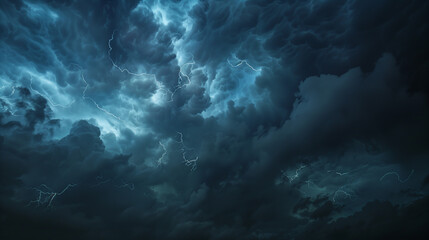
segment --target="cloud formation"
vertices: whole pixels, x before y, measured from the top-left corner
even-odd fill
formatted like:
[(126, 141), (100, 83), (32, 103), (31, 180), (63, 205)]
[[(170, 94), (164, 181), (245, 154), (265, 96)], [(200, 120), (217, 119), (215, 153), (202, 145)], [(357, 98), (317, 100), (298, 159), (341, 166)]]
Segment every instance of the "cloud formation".
[(0, 193), (1, 239), (53, 238), (70, 239), (312, 239), (403, 238), (424, 239), (427, 217), (429, 120), (427, 73), (429, 59), (427, 18), (429, 5), (426, 1), (366, 1), (338, 0), (316, 1), (161, 1), (1, 1), (0, 6)]

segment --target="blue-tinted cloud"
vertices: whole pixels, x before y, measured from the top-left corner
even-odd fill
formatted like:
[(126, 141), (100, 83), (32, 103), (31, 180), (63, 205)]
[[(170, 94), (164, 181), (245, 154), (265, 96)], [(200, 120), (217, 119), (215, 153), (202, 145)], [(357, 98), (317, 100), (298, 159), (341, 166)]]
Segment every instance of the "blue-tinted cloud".
[[(374, 239), (390, 236), (388, 227), (398, 229), (396, 237), (417, 238), (423, 234), (420, 223), (427, 221), (427, 216), (415, 217), (415, 209), (422, 209), (427, 197), (429, 125), (427, 71), (428, 56), (427, 29), (428, 4), (424, 1), (355, 1), (339, 0), (317, 1), (171, 1), (4, 1), (0, 3), (0, 104), (1, 222), (7, 231), (1, 231), (1, 239), (41, 238), (118, 239), (312, 239), (306, 232), (316, 232), (320, 237), (348, 239), (359, 233)], [(355, 223), (363, 218), (381, 220), (376, 232)], [(397, 224), (406, 218), (415, 231), (409, 231)]]

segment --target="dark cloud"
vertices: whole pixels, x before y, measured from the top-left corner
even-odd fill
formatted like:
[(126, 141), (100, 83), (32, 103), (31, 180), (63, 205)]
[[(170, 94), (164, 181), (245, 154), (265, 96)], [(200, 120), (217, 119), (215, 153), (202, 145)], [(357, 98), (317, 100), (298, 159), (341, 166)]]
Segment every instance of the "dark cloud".
[(296, 238), (299, 239), (359, 239), (363, 238), (368, 239), (378, 239), (382, 238), (397, 239), (424, 239), (428, 236), (429, 232), (424, 226), (428, 224), (427, 207), (428, 209), (428, 200), (427, 197), (416, 201), (407, 206), (395, 206), (388, 202), (384, 202), (376, 201), (367, 203), (362, 209), (351, 216), (337, 220), (331, 223), (327, 223), (323, 220), (309, 225), (305, 232)]
[(420, 0), (406, 1), (352, 1), (346, 0), (292, 1), (149, 1), (1, 1), (0, 6), (0, 203), (1, 239), (45, 238), (78, 239), (351, 239), (369, 238), (420, 239), (427, 235), (427, 201), (429, 125), (428, 98), (428, 2)]
[[(328, 75), (322, 75), (318, 77), (310, 77), (301, 82), (290, 118), (280, 129), (271, 131), (266, 137), (269, 147), (292, 152), (296, 154), (310, 154), (330, 151), (332, 146), (336, 148), (347, 145), (347, 141), (361, 141), (366, 142), (374, 139), (380, 147), (393, 150), (399, 161), (410, 161), (411, 155), (426, 152), (425, 146), (428, 142), (427, 134), (428, 130), (425, 125), (428, 115), (425, 96), (417, 94), (410, 94), (401, 81), (401, 76), (391, 55), (384, 55), (377, 63), (372, 73), (364, 73), (359, 69), (352, 69), (340, 76)], [(404, 138), (409, 140), (403, 142)], [(279, 145), (285, 146), (281, 149)]]

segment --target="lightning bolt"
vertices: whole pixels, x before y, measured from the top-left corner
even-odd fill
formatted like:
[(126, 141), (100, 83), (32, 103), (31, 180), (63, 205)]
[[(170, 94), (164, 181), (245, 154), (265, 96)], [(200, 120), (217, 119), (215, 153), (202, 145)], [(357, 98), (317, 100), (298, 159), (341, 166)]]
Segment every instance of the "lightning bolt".
[(191, 167), (191, 171), (195, 171), (197, 169), (197, 165), (196, 165), (199, 158), (198, 155), (196, 158), (192, 159), (187, 159), (186, 156), (186, 152), (184, 152), (183, 151), (182, 156), (184, 160), (184, 162), (186, 166), (190, 166)]
[(15, 92), (15, 86), (12, 86), (12, 90), (8, 97), (11, 97)]
[(329, 170), (326, 172), (330, 173), (331, 172), (336, 172), (334, 173), (340, 176), (346, 175), (350, 173), (348, 172), (340, 172), (333, 170)]
[[(141, 76), (148, 77), (152, 78), (155, 82), (158, 88), (164, 95), (169, 94), (169, 100), (166, 102), (173, 102), (174, 94), (179, 90), (191, 84), (191, 79), (189, 74), (185, 73), (184, 68), (190, 65), (190, 72), (192, 72), (193, 67), (195, 63), (193, 54), (192, 56), (192, 60), (180, 66), (177, 83), (173, 91), (166, 89), (162, 83), (158, 81), (155, 74), (145, 73), (144, 72), (140, 73), (133, 72), (126, 68), (118, 66), (115, 62), (111, 57), (111, 53), (113, 49), (111, 43), (114, 40), (115, 30), (108, 41), (108, 55), (113, 67), (123, 73), (124, 72), (133, 76)], [(177, 132), (180, 136), (180, 141), (175, 141), (181, 145), (182, 157), (186, 166), (190, 166), (192, 171), (196, 170), (197, 166), (198, 156), (192, 159), (188, 159), (186, 156), (187, 152), (187, 148), (184, 144), (183, 139), (183, 133)], [(160, 158), (158, 158), (157, 163), (158, 166), (162, 164), (163, 160), (167, 153), (167, 149), (165, 145), (159, 141), (159, 144), (162, 148), (164, 152), (162, 154)]]
[(4, 111), (6, 111), (10, 113), (12, 117), (13, 116), (16, 117), (22, 116), (24, 115), (20, 115), (14, 114), (18, 111), (16, 110), (14, 110), (8, 107), (7, 103), (5, 107), (3, 104), (2, 109)]
[[(195, 64), (194, 57), (191, 53), (192, 58), (191, 62), (186, 63), (181, 66), (180, 65), (180, 70), (178, 76), (179, 76), (178, 85), (178, 86), (183, 85), (189, 85), (191, 82), (190, 77), (186, 74), (183, 72), (183, 68), (188, 65), (192, 66), (191, 67), (190, 72), (192, 72), (194, 64)], [(187, 83), (183, 84), (182, 84), (183, 80), (182, 76), (187, 79)]]
[[(14, 110), (11, 108), (9, 107), (12, 105), (10, 101), (8, 99), (12, 97), (14, 94), (16, 90), (16, 88), (13, 84), (11, 88), (12, 89), (10, 94), (6, 96), (5, 95), (5, 99), (1, 99), (1, 102), (2, 110), (10, 113), (12, 117), (13, 116), (23, 116), (21, 115), (15, 115), (15, 112), (18, 110)], [(6, 87), (4, 84), (0, 89), (2, 89)], [(10, 85), (7, 86), (11, 86), (11, 83)]]
[(289, 181), (289, 183), (292, 183), (295, 179), (299, 177), (299, 173), (302, 169), (306, 167), (306, 165), (302, 165), (302, 163), (299, 168), (295, 170), (295, 174), (291, 175), (287, 175), (287, 172), (286, 171), (282, 171), (282, 173), (281, 178), (284, 179), (286, 177)]
[(247, 65), (250, 69), (256, 72), (259, 72), (263, 70), (259, 68), (257, 69), (256, 69), (245, 60), (237, 59), (240, 61), (235, 65), (231, 63), (229, 59), (227, 59), (228, 64), (229, 64), (231, 67), (236, 68), (242, 65), (243, 64)]
[(199, 157), (197, 155), (196, 157), (192, 159), (188, 159), (186, 156), (188, 150), (192, 150), (191, 149), (185, 146), (183, 139), (183, 133), (179, 132), (176, 133), (179, 135), (180, 141), (175, 141), (180, 144), (181, 144), (182, 157), (184, 161), (185, 165), (191, 167), (191, 171), (195, 171), (197, 168), (197, 162), (199, 159)]
[(101, 111), (102, 111), (107, 114), (113, 117), (118, 120), (122, 120), (119, 117), (103, 108), (98, 105), (97, 102), (90, 97), (88, 97), (86, 96), (86, 92), (89, 86), (89, 85), (84, 76), (82, 72), (81, 74), (81, 77), (85, 84), (85, 87), (82, 93), (82, 98), (85, 100), (90, 100), (96, 107), (97, 108)]
[(175, 141), (178, 143), (183, 144), (183, 134), (180, 132), (176, 132), (180, 137), (179, 136), (180, 140), (181, 141)]
[[(192, 72), (194, 64), (195, 64), (194, 57), (191, 53), (192, 58), (191, 62), (186, 63), (180, 66), (180, 69), (178, 75), (178, 84), (176, 85), (174, 90), (171, 94), (169, 102), (173, 101), (174, 94), (179, 90), (191, 84), (191, 80), (188, 74), (187, 74), (183, 72), (183, 68), (188, 65), (191, 65), (190, 72)], [(183, 79), (184, 78), (188, 81), (185, 83), (183, 83), (184, 79)]]
[[(184, 64), (183, 65), (179, 67), (178, 80), (178, 84), (175, 86), (173, 91), (170, 90), (166, 88), (162, 82), (158, 81), (155, 74), (145, 73), (144, 72), (140, 73), (133, 72), (126, 68), (121, 67), (115, 63), (111, 56), (111, 52), (113, 49), (111, 45), (111, 43), (114, 39), (114, 37), (116, 30), (112, 33), (110, 40), (109, 38), (108, 43), (108, 55), (111, 62), (114, 68), (118, 69), (119, 71), (123, 73), (124, 72), (133, 76), (142, 77), (149, 77), (153, 79), (156, 85), (161, 92), (163, 96), (170, 95), (168, 101), (166, 102), (172, 102), (175, 94), (177, 91), (191, 84), (191, 82), (190, 78), (188, 74), (184, 73), (183, 68), (188, 65), (192, 66), (190, 71), (192, 71), (193, 66), (195, 63), (193, 54), (192, 57), (192, 61)], [(183, 83), (184, 79), (183, 78), (187, 79), (187, 83)]]
[(125, 72), (131, 75), (136, 76), (145, 76), (152, 77), (158, 82), (156, 79), (156, 77), (154, 74), (142, 73), (135, 73), (130, 71), (126, 68), (122, 68), (116, 64), (112, 58), (111, 57), (111, 52), (113, 49), (111, 46), (111, 41), (113, 41), (116, 30), (112, 33), (110, 40), (109, 38), (108, 43), (108, 49), (109, 47), (108, 54), (109, 58), (113, 66), (119, 70), (121, 72)]
[(163, 162), (163, 160), (166, 154), (167, 154), (167, 150), (164, 144), (161, 143), (161, 141), (159, 141), (159, 145), (162, 147), (164, 152), (163, 152), (161, 156), (157, 161), (157, 166), (160, 166)]
[(343, 172), (335, 170), (329, 170), (326, 172), (330, 173), (332, 172), (336, 174), (337, 175), (342, 176), (346, 175), (351, 174), (360, 170), (368, 166), (368, 164), (366, 164), (364, 165), (359, 167), (355, 169), (351, 170), (347, 172)]
[(115, 29), (112, 34), (110, 39), (108, 41), (108, 49), (109, 47), (108, 54), (109, 58), (114, 68), (118, 69), (119, 71), (123, 73), (124, 72), (130, 75), (140, 77), (148, 77), (152, 78), (160, 91), (163, 92), (164, 97), (168, 92), (170, 95), (170, 101), (168, 102), (172, 101), (173, 96), (173, 92), (172, 92), (164, 87), (164, 85), (159, 81), (157, 79), (155, 74), (146, 73), (142, 72), (143, 73), (137, 73), (133, 72), (126, 68), (122, 68), (118, 65), (115, 62), (112, 58), (111, 56), (111, 52), (113, 49), (111, 45), (111, 43), (114, 39), (114, 35), (116, 31)]
[(414, 169), (412, 169), (410, 173), (406, 179), (402, 180), (401, 179), (398, 173), (396, 172), (388, 172), (382, 176), (379, 180), (381, 182), (386, 176), (391, 175), (395, 175), (397, 178), (399, 182), (404, 183), (408, 181), (414, 172)]
[[(31, 204), (36, 203), (38, 207), (39, 206), (47, 204), (46, 205), (47, 207), (51, 207), (52, 203), (55, 198), (55, 197), (60, 196), (65, 193), (68, 189), (76, 186), (76, 184), (68, 184), (63, 190), (59, 192), (55, 192), (45, 184), (41, 184), (39, 188), (33, 188), (38, 194), (37, 198), (34, 200), (29, 202), (28, 206), (33, 205)], [(44, 190), (41, 189), (43, 188)]]
[(55, 107), (68, 108), (76, 101), (74, 100), (70, 103), (66, 105), (65, 105), (54, 103), (50, 97), (46, 95), (41, 93), (38, 91), (34, 89), (33, 89), (32, 85), (33, 81), (33, 77), (34, 76), (30, 75), (30, 87), (31, 91), (32, 91), (41, 96), (45, 98), (49, 102), (51, 106)]
[(337, 197), (339, 193), (340, 194), (344, 195), (344, 199), (347, 198), (351, 199), (349, 198), (351, 198), (351, 194), (347, 192), (343, 189), (345, 187), (343, 186), (342, 186), (336, 190), (333, 195), (333, 196), (332, 200), (335, 204), (336, 200)]

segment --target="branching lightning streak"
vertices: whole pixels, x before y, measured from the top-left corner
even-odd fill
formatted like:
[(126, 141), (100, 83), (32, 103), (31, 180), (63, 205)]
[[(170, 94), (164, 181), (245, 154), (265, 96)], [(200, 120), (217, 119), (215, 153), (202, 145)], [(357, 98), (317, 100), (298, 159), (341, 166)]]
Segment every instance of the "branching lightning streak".
[(329, 173), (333, 172), (338, 175), (341, 176), (342, 176), (354, 173), (354, 172), (359, 171), (359, 170), (368, 166), (368, 164), (366, 164), (353, 170), (347, 171), (349, 172), (342, 172), (335, 170), (328, 170), (327, 172)]
[(30, 75), (30, 89), (37, 94), (43, 97), (54, 107), (68, 108), (76, 101), (74, 100), (70, 103), (66, 105), (57, 104), (52, 101), (51, 98), (45, 95), (34, 89), (33, 89), (32, 85), (33, 79), (32, 75)]
[[(108, 49), (109, 47), (108, 54), (109, 58), (113, 66), (121, 72), (125, 72), (131, 75), (139, 77), (146, 76), (144, 77), (149, 77), (153, 78), (157, 86), (161, 91), (170, 93), (170, 101), (173, 97), (173, 92), (172, 92), (164, 87), (162, 83), (158, 81), (155, 74), (145, 73), (136, 73), (131, 71), (126, 68), (122, 68), (115, 63), (111, 56), (111, 52), (113, 49), (111, 45), (112, 40), (113, 41), (116, 30), (112, 33), (110, 40), (109, 38), (108, 43)], [(165, 95), (165, 94), (166, 93), (162, 94)]]
[(334, 193), (332, 200), (335, 204), (336, 200), (336, 198), (339, 193), (343, 194), (344, 196), (344, 198), (351, 198), (351, 194), (347, 192), (344, 190), (343, 189), (344, 186), (341, 186), (341, 187), (337, 189)]
[(340, 176), (346, 175), (350, 173), (348, 172), (340, 172), (333, 170), (329, 170), (326, 172), (330, 173), (331, 172), (336, 172), (334, 173)]
[[(182, 70), (184, 66), (188, 65), (192, 66), (191, 67), (190, 71), (192, 71), (193, 65), (195, 64), (194, 57), (192, 54), (192, 61), (184, 64), (181, 67), (180, 65), (180, 70), (178, 75), (179, 77), (178, 86), (183, 85), (181, 86), (189, 85), (191, 82), (190, 77), (186, 74)], [(187, 79), (187, 83), (183, 84), (182, 85), (183, 80), (182, 76), (183, 76)]]
[(90, 97), (88, 97), (85, 95), (87, 90), (89, 86), (88, 82), (86, 81), (84, 76), (82, 72), (81, 75), (82, 79), (86, 85), (82, 93), (82, 97), (85, 101), (87, 99), (91, 101), (98, 109), (111, 116), (117, 119), (118, 120), (122, 120), (119, 117), (103, 108), (98, 105), (97, 102)]
[(21, 116), (23, 115), (18, 115), (14, 113), (18, 111), (12, 109), (7, 106), (2, 106), (2, 110), (9, 112), (11, 115), (12, 116), (16, 117)]
[(192, 159), (187, 159), (185, 155), (186, 155), (186, 152), (183, 152), (182, 155), (186, 166), (191, 166), (191, 171), (195, 171), (197, 167), (197, 165), (196, 164), (199, 158), (198, 155), (196, 158)]
[[(193, 54), (192, 56), (192, 61), (184, 64), (181, 66), (178, 74), (178, 83), (175, 88), (173, 92), (171, 92), (171, 94), (169, 102), (173, 101), (174, 94), (180, 89), (181, 89), (191, 84), (191, 80), (189, 76), (190, 75), (185, 74), (182, 69), (187, 65), (190, 65), (191, 67), (190, 71), (192, 71), (193, 67), (195, 63)], [(183, 79), (182, 76), (187, 79), (187, 83), (183, 83)]]
[(256, 69), (247, 62), (247, 60), (244, 60), (238, 59), (239, 61), (239, 63), (235, 65), (232, 64), (228, 58), (227, 61), (228, 63), (231, 67), (236, 68), (240, 66), (244, 63), (245, 64), (254, 71), (257, 72), (263, 71), (261, 70), (263, 69), (258, 68), (260, 69)]
[[(12, 117), (13, 116), (23, 116), (21, 115), (15, 115), (16, 110), (14, 110), (11, 108), (10, 107), (11, 103), (6, 99), (2, 99), (1, 98), (2, 102), (1, 106), (3, 111), (6, 111), (10, 113)], [(4, 97), (8, 98), (12, 97), (16, 90), (15, 86), (12, 86), (11, 89), (12, 89), (11, 93), (7, 96)], [(0, 89), (2, 89), (6, 87), (7, 86), (2, 86)], [(9, 84), (8, 86), (10, 86)]]
[[(173, 91), (169, 90), (170, 89), (165, 88), (164, 84), (157, 80), (156, 75), (154, 74), (147, 73), (141, 72), (143, 73), (137, 73), (133, 72), (126, 68), (122, 68), (115, 63), (111, 56), (111, 52), (113, 49), (111, 45), (112, 40), (113, 41), (116, 30), (112, 33), (110, 40), (109, 38), (108, 43), (108, 49), (109, 47), (108, 54), (109, 58), (113, 66), (121, 72), (125, 72), (131, 75), (140, 77), (144, 76), (153, 78), (158, 88), (163, 94), (164, 96), (168, 94), (170, 95), (169, 98), (170, 99), (166, 102), (172, 102), (173, 100), (174, 95), (178, 90), (183, 88), (187, 86), (191, 83), (190, 77), (186, 74), (182, 70), (184, 66), (189, 65), (191, 65), (191, 71), (194, 64), (195, 64), (193, 54), (192, 57), (192, 61), (184, 64), (181, 66), (178, 75), (178, 84), (175, 86)], [(183, 77), (186, 78), (187, 82), (183, 84)]]
[[(33, 203), (37, 203), (38, 206), (42, 205), (47, 204), (47, 207), (51, 207), (52, 205), (52, 203), (56, 196), (59, 196), (65, 193), (69, 188), (74, 187), (77, 185), (75, 184), (68, 184), (63, 190), (59, 192), (55, 192), (45, 184), (41, 184), (39, 188), (33, 188), (34, 190), (38, 192), (38, 196), (36, 200), (30, 201), (28, 205), (26, 206), (30, 206)], [(44, 188), (45, 190), (44, 192), (41, 188)]]
[(287, 175), (286, 171), (282, 171), (282, 175), (281, 178), (285, 178), (284, 177), (288, 178), (290, 184), (291, 183), (295, 180), (295, 179), (299, 177), (299, 173), (302, 169), (306, 167), (305, 165), (300, 165), (300, 166), (297, 170), (296, 168), (295, 174), (291, 175)]
[[(113, 66), (121, 72), (125, 72), (131, 75), (136, 76), (144, 76), (153, 78), (156, 84), (161, 91), (164, 92), (164, 96), (167, 92), (170, 96), (168, 102), (172, 102), (175, 93), (179, 90), (191, 84), (191, 80), (189, 75), (184, 72), (184, 66), (191, 66), (190, 72), (191, 71), (195, 63), (193, 55), (192, 57), (192, 61), (186, 63), (181, 66), (178, 75), (178, 81), (173, 91), (166, 89), (162, 83), (158, 81), (155, 74), (143, 73), (137, 73), (133, 72), (126, 68), (122, 68), (118, 65), (114, 61), (111, 56), (111, 53), (113, 49), (111, 43), (114, 39), (115, 31), (113, 31), (111, 37), (108, 41), (108, 55), (111, 62)], [(199, 158), (198, 156), (193, 159), (189, 159), (186, 157), (187, 149), (183, 142), (183, 133), (177, 132), (180, 136), (180, 142), (176, 141), (181, 144), (182, 157), (184, 161), (186, 166), (191, 166), (191, 171), (196, 170), (197, 166), (197, 162)], [(158, 160), (157, 163), (158, 166), (161, 165), (164, 158), (167, 153), (166, 146), (159, 141), (159, 145), (163, 148), (164, 152)], [(247, 62), (245, 63), (253, 69)], [(184, 83), (185, 79), (187, 81)], [(84, 82), (88, 85), (86, 81)], [(84, 92), (87, 90), (85, 88)]]
[(162, 163), (164, 158), (167, 153), (167, 150), (164, 144), (161, 143), (161, 141), (159, 141), (159, 145), (162, 147), (164, 152), (163, 152), (161, 156), (157, 161), (157, 166), (160, 166)]
[(125, 72), (131, 75), (138, 76), (145, 76), (154, 77), (157, 82), (156, 77), (154, 74), (142, 73), (135, 73), (130, 71), (126, 68), (122, 68), (115, 63), (111, 57), (111, 52), (113, 49), (111, 46), (111, 41), (113, 41), (116, 30), (112, 33), (110, 40), (109, 38), (108, 42), (108, 46), (109, 48), (108, 52), (109, 58), (113, 66), (119, 70), (121, 72)]
[(11, 97), (15, 92), (15, 86), (12, 86), (12, 91), (8, 97)]
[(406, 179), (402, 180), (400, 178), (399, 174), (396, 172), (389, 172), (383, 175), (379, 180), (381, 182), (386, 176), (391, 175), (396, 175), (397, 178), (399, 182), (404, 183), (408, 181), (414, 172), (414, 169), (412, 169), (410, 173)]
[(181, 132), (177, 132), (175, 133), (179, 134), (180, 138), (180, 141), (175, 141), (178, 143), (183, 144), (183, 134)]
[(178, 133), (180, 137), (180, 141), (175, 141), (180, 144), (181, 144), (182, 157), (186, 166), (190, 166), (191, 167), (191, 171), (195, 171), (197, 168), (197, 162), (199, 158), (197, 155), (194, 159), (190, 159), (186, 158), (187, 150), (188, 148), (184, 144), (183, 138), (183, 134), (181, 132), (177, 132), (177, 135)]

